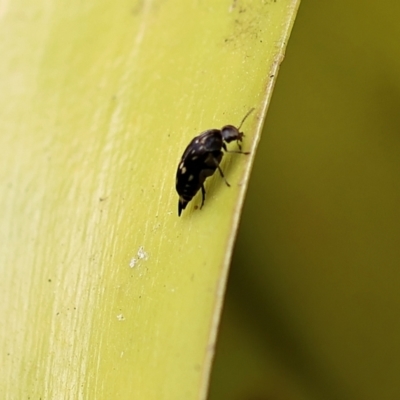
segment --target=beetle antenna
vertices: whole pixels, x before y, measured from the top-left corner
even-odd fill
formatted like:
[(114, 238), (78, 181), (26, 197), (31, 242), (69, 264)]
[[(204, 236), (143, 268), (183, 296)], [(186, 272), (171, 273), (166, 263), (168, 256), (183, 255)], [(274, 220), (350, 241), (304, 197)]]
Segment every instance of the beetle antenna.
[(244, 122), (247, 118), (255, 109), (254, 107), (250, 109), (244, 117), (241, 122), (238, 128), (236, 129), (239, 131)]

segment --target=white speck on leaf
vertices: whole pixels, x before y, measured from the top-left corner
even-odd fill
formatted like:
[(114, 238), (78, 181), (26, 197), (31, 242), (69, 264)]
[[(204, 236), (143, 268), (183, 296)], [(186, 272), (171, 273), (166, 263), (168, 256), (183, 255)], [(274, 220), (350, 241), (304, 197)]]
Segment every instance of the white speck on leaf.
[(137, 253), (136, 257), (134, 257), (131, 259), (129, 264), (130, 268), (133, 268), (137, 266), (140, 260), (147, 260), (148, 258), (148, 253), (144, 250), (143, 246), (140, 246)]
[(140, 247), (139, 248), (138, 253), (137, 255), (139, 259), (143, 259), (147, 260), (148, 256), (148, 255), (144, 250), (143, 246), (142, 246)]
[(138, 260), (136, 258), (132, 258), (129, 264), (130, 268), (134, 268), (137, 264)]
[(119, 314), (118, 316), (117, 314), (117, 319), (120, 321), (124, 321), (125, 320), (125, 316), (124, 318), (123, 314)]

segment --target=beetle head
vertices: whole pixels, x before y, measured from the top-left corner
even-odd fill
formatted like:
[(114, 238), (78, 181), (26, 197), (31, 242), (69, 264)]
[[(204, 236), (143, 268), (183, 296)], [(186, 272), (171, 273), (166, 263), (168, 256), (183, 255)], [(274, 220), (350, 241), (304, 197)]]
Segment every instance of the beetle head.
[(239, 147), (240, 149), (240, 143), (243, 139), (244, 133), (240, 131), (242, 125), (247, 118), (254, 110), (254, 107), (247, 112), (247, 113), (242, 120), (238, 128), (232, 125), (228, 125), (224, 126), (221, 130), (221, 135), (224, 141), (228, 143), (229, 143), (235, 140), (237, 141)]
[(225, 142), (229, 143), (235, 140), (240, 141), (242, 141), (243, 136), (244, 136), (243, 132), (240, 132), (237, 128), (232, 125), (226, 125), (221, 129), (221, 133), (222, 137)]

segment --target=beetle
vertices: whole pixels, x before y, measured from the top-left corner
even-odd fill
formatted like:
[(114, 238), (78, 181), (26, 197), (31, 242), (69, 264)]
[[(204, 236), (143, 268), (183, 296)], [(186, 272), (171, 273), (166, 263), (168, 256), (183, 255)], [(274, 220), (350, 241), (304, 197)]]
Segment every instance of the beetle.
[[(241, 144), (244, 134), (240, 129), (246, 119), (254, 110), (252, 107), (246, 114), (237, 128), (232, 125), (226, 125), (219, 129), (213, 129), (207, 130), (194, 137), (185, 150), (178, 165), (176, 176), (176, 190), (179, 196), (178, 207), (178, 217), (201, 188), (202, 200), (200, 209), (203, 207), (206, 193), (204, 186), (205, 179), (213, 175), (217, 169), (228, 187), (230, 186), (224, 175), (220, 165), (224, 152), (230, 153), (249, 154), (249, 152), (242, 151)], [(239, 150), (233, 151), (227, 149), (227, 144), (236, 140)]]

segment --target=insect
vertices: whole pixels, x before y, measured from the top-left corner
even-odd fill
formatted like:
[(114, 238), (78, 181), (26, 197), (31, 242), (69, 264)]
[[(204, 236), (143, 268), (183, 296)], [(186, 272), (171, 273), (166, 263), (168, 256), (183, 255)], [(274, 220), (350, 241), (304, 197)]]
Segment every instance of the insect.
[[(243, 118), (238, 128), (232, 125), (226, 125), (220, 129), (211, 129), (205, 131), (193, 138), (185, 150), (179, 163), (176, 175), (176, 189), (179, 195), (178, 212), (179, 216), (200, 189), (202, 193), (202, 201), (200, 209), (203, 207), (206, 193), (204, 183), (207, 177), (212, 176), (217, 169), (228, 187), (230, 186), (224, 175), (220, 165), (224, 152), (244, 154), (249, 154), (249, 152), (243, 152), (241, 146), (244, 134), (240, 129), (245, 120), (254, 111), (253, 107)], [(239, 150), (234, 151), (228, 150), (226, 144), (236, 140)]]

